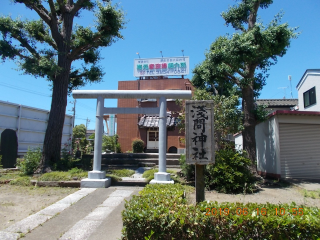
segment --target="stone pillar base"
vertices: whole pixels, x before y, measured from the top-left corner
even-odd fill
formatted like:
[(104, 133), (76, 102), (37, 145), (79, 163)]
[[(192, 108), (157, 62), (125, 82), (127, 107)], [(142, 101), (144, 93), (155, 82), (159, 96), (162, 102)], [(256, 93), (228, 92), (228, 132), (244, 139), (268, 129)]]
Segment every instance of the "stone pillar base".
[(174, 181), (173, 180), (167, 181), (158, 181), (153, 179), (153, 180), (150, 181), (149, 184), (174, 184)]
[(170, 173), (162, 172), (158, 172), (154, 174), (154, 179), (150, 181), (150, 184), (160, 183), (160, 184), (164, 183), (162, 184), (173, 184), (174, 182), (174, 181), (170, 179)]
[(94, 171), (89, 171), (88, 174), (88, 179), (105, 179), (106, 177), (106, 172), (104, 171), (98, 171), (92, 170)]
[(91, 179), (87, 178), (82, 180), (81, 181), (80, 187), (83, 188), (107, 188), (111, 186), (111, 178), (99, 179)]

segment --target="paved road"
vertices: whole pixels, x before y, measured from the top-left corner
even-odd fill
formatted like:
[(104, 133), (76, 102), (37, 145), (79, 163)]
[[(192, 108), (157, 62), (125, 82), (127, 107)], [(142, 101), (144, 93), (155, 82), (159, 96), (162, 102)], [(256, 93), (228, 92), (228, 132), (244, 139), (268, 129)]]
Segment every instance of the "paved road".
[(129, 200), (133, 195), (137, 195), (142, 188), (140, 187), (111, 187), (103, 189), (96, 189), (84, 188), (70, 195), (50, 206), (14, 224), (0, 232), (0, 240), (15, 240), (23, 236), (25, 240), (82, 240), (86, 239), (91, 240), (115, 240), (121, 238), (122, 221), (121, 212), (124, 208), (124, 204), (125, 200)]

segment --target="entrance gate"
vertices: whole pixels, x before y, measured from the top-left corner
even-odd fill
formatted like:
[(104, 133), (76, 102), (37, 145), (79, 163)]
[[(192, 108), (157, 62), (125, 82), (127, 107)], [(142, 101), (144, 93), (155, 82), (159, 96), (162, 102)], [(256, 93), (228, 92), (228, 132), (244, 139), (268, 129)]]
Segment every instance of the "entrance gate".
[[(101, 164), (103, 120), (103, 114), (159, 114), (159, 172), (154, 174), (154, 179), (149, 183), (174, 183), (170, 178), (170, 174), (166, 172), (166, 123), (167, 115), (166, 111), (167, 107), (166, 99), (191, 99), (191, 91), (187, 90), (74, 90), (72, 93), (74, 99), (97, 99), (96, 117), (95, 136), (94, 151), (93, 170), (88, 173), (88, 178), (81, 181), (81, 187), (94, 188), (103, 188), (111, 186), (111, 179), (106, 177), (105, 171), (101, 171)], [(159, 99), (159, 107), (139, 108), (104, 108), (104, 98), (115, 99), (147, 99), (154, 98)]]

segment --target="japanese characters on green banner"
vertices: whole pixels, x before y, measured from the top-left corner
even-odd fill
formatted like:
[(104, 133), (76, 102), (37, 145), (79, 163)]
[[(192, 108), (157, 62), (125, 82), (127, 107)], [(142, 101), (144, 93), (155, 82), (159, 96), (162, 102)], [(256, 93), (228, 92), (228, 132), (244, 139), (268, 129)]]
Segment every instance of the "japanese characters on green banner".
[(168, 76), (181, 75), (185, 75), (189, 74), (189, 57), (165, 57), (161, 58), (138, 59), (134, 59), (134, 77), (156, 76)]

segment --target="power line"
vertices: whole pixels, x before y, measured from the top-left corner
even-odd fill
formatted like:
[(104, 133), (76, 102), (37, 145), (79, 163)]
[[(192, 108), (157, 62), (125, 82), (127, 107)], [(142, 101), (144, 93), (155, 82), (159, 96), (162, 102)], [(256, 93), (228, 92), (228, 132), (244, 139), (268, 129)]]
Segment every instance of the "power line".
[(84, 108), (92, 110), (96, 110), (95, 109), (82, 103), (78, 102), (78, 106), (79, 105)]
[(10, 88), (21, 91), (26, 92), (37, 95), (47, 97), (53, 97), (50, 95), (46, 94), (32, 90), (25, 88), (16, 86), (11, 84), (0, 82), (0, 86), (1, 84), (2, 86)]

